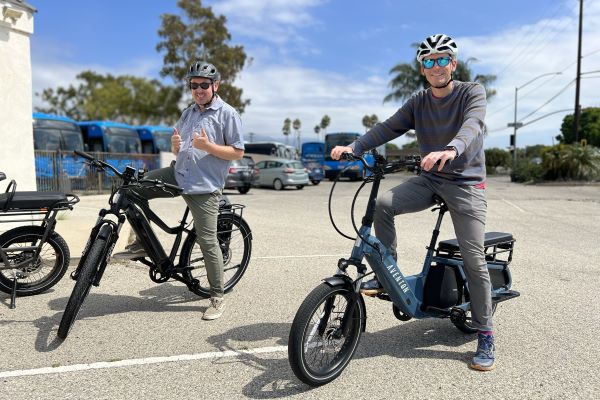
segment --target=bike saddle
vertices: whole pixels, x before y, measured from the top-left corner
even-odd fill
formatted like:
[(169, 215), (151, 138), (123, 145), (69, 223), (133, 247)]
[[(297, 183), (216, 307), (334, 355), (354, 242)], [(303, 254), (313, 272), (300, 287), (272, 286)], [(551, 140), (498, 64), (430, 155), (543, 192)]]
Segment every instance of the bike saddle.
[(59, 192), (48, 192), (26, 191), (21, 192), (7, 193), (0, 194), (0, 210), (6, 211), (11, 210), (29, 210), (33, 209), (38, 210), (42, 208), (51, 208), (60, 203), (66, 203), (68, 200), (66, 194)]

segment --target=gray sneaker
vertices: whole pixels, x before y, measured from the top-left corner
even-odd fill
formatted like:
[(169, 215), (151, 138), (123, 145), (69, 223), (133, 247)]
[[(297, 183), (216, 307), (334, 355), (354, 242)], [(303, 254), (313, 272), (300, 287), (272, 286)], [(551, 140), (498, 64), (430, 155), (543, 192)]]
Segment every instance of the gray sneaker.
[(112, 254), (112, 258), (118, 260), (130, 260), (138, 258), (142, 258), (147, 256), (146, 252), (139, 243), (135, 242), (127, 246), (126, 246), (124, 251)]
[(217, 319), (221, 316), (223, 312), (225, 307), (225, 303), (224, 298), (220, 297), (210, 297), (210, 306), (206, 310), (202, 318), (202, 319), (207, 320), (212, 320)]
[(482, 333), (478, 333), (478, 344), (476, 353), (471, 362), (470, 367), (477, 370), (484, 371), (489, 371), (495, 369), (495, 350), (494, 339), (493, 335), (486, 335)]

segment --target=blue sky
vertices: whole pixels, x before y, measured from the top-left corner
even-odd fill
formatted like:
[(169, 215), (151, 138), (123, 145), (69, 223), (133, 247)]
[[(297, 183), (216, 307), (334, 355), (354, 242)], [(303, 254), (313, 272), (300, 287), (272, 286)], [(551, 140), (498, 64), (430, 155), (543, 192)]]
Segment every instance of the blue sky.
[[(398, 108), (398, 103), (381, 103), (388, 91), (389, 70), (398, 63), (411, 61), (415, 54), (411, 44), (435, 33), (447, 33), (458, 41), (461, 59), (475, 57), (478, 61), (472, 64), (474, 72), (497, 74), (498, 80), (493, 87), (499, 92), (489, 103), (486, 121), (490, 130), (485, 147), (506, 147), (511, 130), (505, 126), (514, 119), (514, 88), (529, 83), (519, 91), (519, 119), (534, 111), (556, 95), (558, 96), (523, 122), (527, 122), (557, 110), (574, 108), (575, 89), (572, 81), (576, 74), (578, 0), (528, 0), (431, 2), (375, 0), (369, 2), (350, 0), (205, 0), (202, 4), (212, 6), (215, 13), (226, 15), (233, 45), (243, 45), (252, 62), (241, 73), (236, 83), (252, 101), (242, 117), (246, 131), (269, 136), (282, 141), (281, 128), (285, 117), (301, 119), (303, 139), (316, 139), (313, 128), (325, 113), (332, 118), (328, 131), (363, 131), (361, 120), (365, 114), (376, 114), (384, 120)], [(102, 73), (127, 74), (157, 78), (162, 64), (162, 56), (155, 49), (161, 13), (179, 13), (175, 0), (148, 1), (142, 0), (51, 0), (29, 0), (39, 10), (35, 16), (35, 32), (32, 38), (32, 61), (34, 92), (40, 92), (47, 87), (64, 86), (75, 82), (76, 74), (88, 68)], [(600, 0), (584, 0), (583, 72), (600, 70), (600, 42), (594, 39), (600, 35)], [(551, 144), (565, 113), (558, 113), (519, 129), (518, 144)], [(599, 106), (600, 74), (590, 74), (582, 81), (581, 102), (583, 106)], [(540, 74), (562, 71), (562, 75), (552, 75), (529, 82)], [(403, 144), (406, 139), (397, 139), (396, 144)], [(35, 97), (34, 106), (41, 101)]]

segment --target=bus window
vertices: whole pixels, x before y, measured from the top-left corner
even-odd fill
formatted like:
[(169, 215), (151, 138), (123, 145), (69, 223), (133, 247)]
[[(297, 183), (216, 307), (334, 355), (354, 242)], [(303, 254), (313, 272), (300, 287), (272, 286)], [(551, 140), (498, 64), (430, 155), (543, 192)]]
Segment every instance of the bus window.
[(157, 131), (153, 132), (154, 143), (158, 151), (167, 152), (171, 152), (171, 141), (172, 131)]
[(60, 131), (52, 129), (34, 129), (34, 150), (47, 150), (56, 151), (60, 149)]

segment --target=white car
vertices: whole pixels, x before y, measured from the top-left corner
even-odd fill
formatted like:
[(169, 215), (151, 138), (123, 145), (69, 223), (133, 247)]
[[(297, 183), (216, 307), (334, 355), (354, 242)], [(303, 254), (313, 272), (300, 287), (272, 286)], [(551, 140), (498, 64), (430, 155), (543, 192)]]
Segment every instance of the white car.
[(308, 172), (300, 161), (287, 159), (269, 159), (261, 161), (256, 164), (258, 171), (258, 176), (255, 182), (255, 186), (265, 186), (274, 188), (276, 190), (281, 190), (287, 186), (295, 186), (298, 190), (309, 184)]

